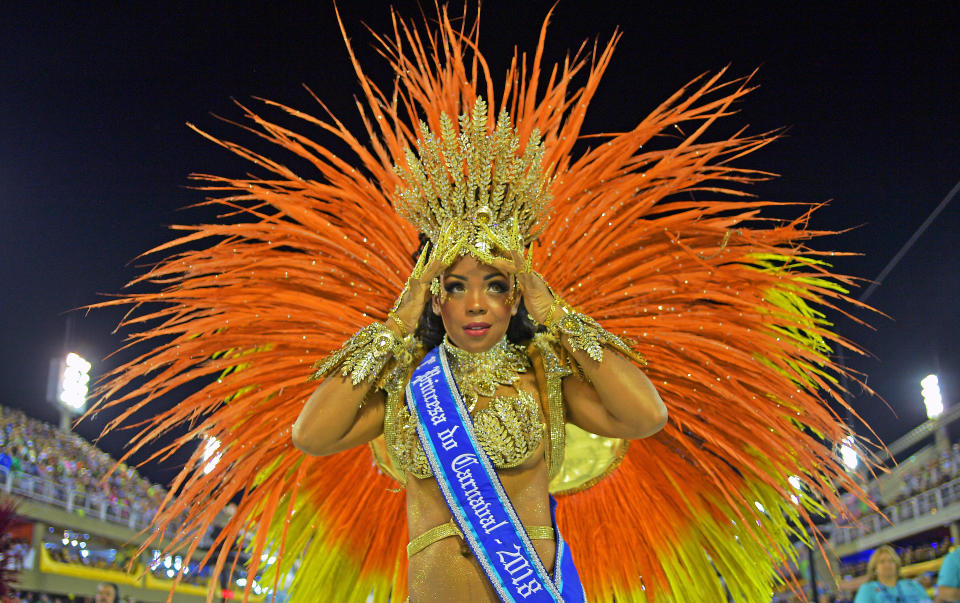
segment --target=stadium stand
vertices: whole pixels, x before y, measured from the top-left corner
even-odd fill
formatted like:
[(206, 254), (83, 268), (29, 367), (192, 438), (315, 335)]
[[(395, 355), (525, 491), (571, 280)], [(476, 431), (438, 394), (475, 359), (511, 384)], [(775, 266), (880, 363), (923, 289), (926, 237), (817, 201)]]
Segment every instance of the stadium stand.
[[(854, 521), (842, 520), (820, 526), (833, 547), (829, 563), (800, 543), (797, 548), (799, 563), (783, 570), (800, 578), (802, 594), (783, 590), (774, 599), (774, 603), (792, 603), (796, 601), (816, 601), (820, 603), (849, 603), (854, 600), (857, 590), (866, 580), (867, 561), (877, 547), (886, 544), (892, 545), (902, 560), (901, 577), (917, 579), (927, 590), (933, 601), (938, 571), (946, 554), (960, 544), (960, 442), (950, 442), (947, 429), (953, 422), (960, 426), (960, 409), (952, 409), (939, 419), (929, 420), (890, 445), (879, 457), (883, 464), (877, 475), (864, 475), (864, 487), (876, 510), (849, 495), (841, 496)], [(811, 576), (816, 579), (818, 596), (812, 599)], [(898, 462), (891, 460), (890, 454), (896, 454)]]
[[(204, 602), (209, 583), (234, 587), (240, 575), (216, 577), (193, 561), (151, 550), (138, 557), (139, 531), (148, 526), (165, 491), (161, 486), (147, 482), (134, 468), (122, 465), (107, 478), (115, 459), (81, 437), (28, 417), (23, 412), (0, 406), (0, 485), (7, 495), (19, 499), (21, 521), (12, 534), (11, 562), (20, 572), (19, 591), (10, 601), (90, 601), (99, 583), (118, 584), (123, 601), (165, 601), (172, 586), (171, 578), (183, 569), (185, 574), (172, 599), (177, 603)], [(948, 444), (941, 430), (936, 441), (926, 442), (898, 464), (890, 463), (887, 472), (865, 482), (865, 488), (879, 513), (850, 495), (842, 497), (854, 519), (824, 526), (836, 555), (829, 563), (814, 561), (820, 601), (851, 603), (859, 586), (865, 581), (866, 562), (873, 550), (881, 544), (893, 544), (903, 562), (901, 576), (917, 578), (931, 594), (942, 559), (960, 540), (960, 442)], [(801, 576), (800, 587), (807, 589), (811, 563), (804, 560), (805, 547), (798, 545), (798, 565), (785, 570)], [(811, 600), (808, 595), (784, 591), (773, 598), (775, 603)], [(219, 591), (223, 601), (239, 594), (228, 588)], [(931, 441), (936, 431), (929, 427), (921, 434)], [(263, 594), (252, 600), (265, 601)]]
[[(100, 583), (117, 585), (122, 601), (152, 602), (166, 601), (177, 573), (184, 572), (172, 600), (177, 603), (205, 602), (208, 585), (212, 582), (217, 586), (217, 601), (238, 598), (239, 593), (225, 586), (235, 587), (242, 570), (234, 576), (213, 577), (209, 568), (199, 569), (197, 562), (207, 551), (201, 550), (191, 561), (153, 549), (138, 556), (141, 530), (148, 526), (166, 490), (142, 478), (134, 468), (122, 465), (106, 476), (117, 461), (75, 433), (65, 432), (8, 407), (0, 406), (0, 485), (6, 495), (18, 501), (18, 521), (10, 536), (12, 544), (9, 564), (18, 571), (18, 591), (9, 601), (64, 601), (76, 602), (91, 601)], [(209, 546), (211, 540), (208, 533), (201, 546)], [(250, 600), (262, 601), (266, 598), (260, 594)]]
[(20, 411), (0, 406), (0, 476), (10, 483), (9, 491), (63, 507), (80, 515), (91, 514), (101, 519), (140, 529), (148, 525), (159, 502), (165, 493), (162, 488), (143, 479), (134, 468), (122, 465), (107, 478), (106, 474), (116, 462), (108, 455), (76, 434), (63, 432), (50, 425), (30, 418)]

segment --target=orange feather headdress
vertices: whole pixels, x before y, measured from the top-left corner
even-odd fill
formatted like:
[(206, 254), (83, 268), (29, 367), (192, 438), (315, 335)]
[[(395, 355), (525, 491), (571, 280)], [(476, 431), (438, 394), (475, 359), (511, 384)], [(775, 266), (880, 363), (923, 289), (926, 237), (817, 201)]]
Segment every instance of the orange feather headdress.
[[(292, 446), (289, 430), (314, 385), (307, 382), (311, 365), (372, 320), (384, 319), (413, 265), (417, 229), (398, 215), (408, 190), (418, 133), (456, 131), (450, 117), (473, 111), (489, 133), (502, 115), (521, 149), (529, 141), (537, 150), (549, 220), (519, 214), (527, 234), (537, 233), (537, 269), (567, 301), (634, 343), (670, 411), (669, 425), (656, 437), (629, 443), (615, 472), (562, 498), (558, 520), (573, 549), (590, 601), (725, 601), (724, 587), (739, 601), (766, 600), (781, 577), (776, 568), (794, 555), (789, 537), (818, 538), (810, 514), (837, 504), (836, 488), (857, 489), (833, 454), (832, 445), (851, 434), (828, 402), (845, 406), (831, 354), (834, 346), (857, 349), (831, 331), (824, 313), (855, 304), (845, 293), (852, 279), (834, 274), (807, 241), (828, 233), (808, 229), (808, 212), (791, 221), (762, 220), (761, 212), (777, 203), (753, 199), (740, 188), (770, 175), (734, 165), (775, 137), (767, 134), (708, 140), (708, 128), (750, 90), (748, 79), (723, 81), (723, 73), (696, 78), (628, 131), (585, 137), (580, 128), (620, 34), (593, 53), (579, 52), (552, 66), (543, 65), (547, 20), (530, 60), (515, 56), (499, 89), (480, 50), (477, 23), (453, 20), (439, 8), (437, 25), (427, 31), (395, 18), (392, 34), (377, 39), (397, 78), (394, 88), (384, 91), (367, 77), (347, 43), (363, 93), (358, 107), (364, 131), (356, 135), (332, 114), (321, 118), (266, 100), (264, 109), (302, 120), (356, 154), (351, 164), (320, 143), (244, 107), (254, 132), (311, 169), (299, 174), (282, 162), (201, 132), (205, 137), (256, 164), (263, 177), (194, 176), (216, 204), (242, 219), (178, 228), (184, 235), (152, 252), (178, 250), (132, 284), (160, 286), (99, 305), (133, 305), (124, 323), (148, 350), (110, 374), (98, 405), (124, 408), (111, 429), (185, 382), (207, 383), (174, 407), (156, 412), (131, 443), (130, 454), (182, 423), (188, 432), (157, 454), (163, 454), (207, 436), (220, 440), (221, 461), (208, 474), (200, 448), (175, 480), (155, 520), (155, 537), (176, 526), (170, 549), (194, 555), (198, 541), (228, 502), (238, 500), (237, 509), (204, 558), (222, 571), (232, 548), (247, 545), (250, 555), (246, 598), (256, 577), (269, 588), (296, 566), (291, 598), (329, 601), (402, 600), (406, 593), (405, 500), (365, 446), (325, 458), (307, 457)], [(419, 214), (408, 207), (403, 212), (428, 235), (442, 213)], [(668, 146), (659, 137), (683, 124), (691, 132)], [(262, 568), (265, 551), (279, 561)], [(795, 490), (792, 475), (806, 485)]]

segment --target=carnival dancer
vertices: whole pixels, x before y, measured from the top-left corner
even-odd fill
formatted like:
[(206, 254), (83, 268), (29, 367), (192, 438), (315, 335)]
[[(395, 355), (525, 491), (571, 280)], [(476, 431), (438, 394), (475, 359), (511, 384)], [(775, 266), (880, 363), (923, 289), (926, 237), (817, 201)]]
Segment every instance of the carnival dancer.
[(308, 454), (329, 455), (365, 444), (384, 434), (391, 463), (403, 475), (410, 540), (408, 547), (411, 601), (585, 601), (583, 590), (552, 516), (548, 485), (562, 466), (566, 422), (607, 438), (640, 439), (658, 432), (666, 422), (667, 410), (650, 381), (637, 366), (643, 361), (624, 342), (563, 302), (531, 267), (532, 244), (549, 195), (541, 170), (542, 145), (533, 136), (524, 150), (505, 112), (496, 128), (488, 127), (486, 102), (478, 99), (455, 135), (451, 118), (441, 115), (443, 136), (425, 132), (416, 158), (410, 156), (405, 174), (412, 177), (397, 199), (402, 212), (418, 226), (433, 248), (423, 254), (387, 322), (367, 325), (322, 365), (317, 376), (324, 380), (309, 399), (293, 428), (293, 444)]
[[(264, 170), (262, 177), (195, 176), (227, 213), (223, 222), (190, 227), (184, 236), (156, 251), (183, 246), (137, 281), (161, 286), (105, 303), (149, 308), (124, 320), (150, 349), (109, 377), (99, 404), (125, 408), (111, 429), (146, 408), (155, 410), (132, 442), (131, 453), (180, 423), (186, 431), (160, 453), (215, 440), (220, 461), (213, 467), (200, 447), (172, 485), (145, 548), (174, 526), (176, 535), (166, 548), (190, 556), (227, 502), (238, 503), (210, 552), (220, 573), (236, 547), (247, 546), (247, 587), (275, 588), (295, 568), (289, 595), (293, 601), (404, 601), (458, 600), (636, 602), (763, 601), (788, 577), (776, 573), (795, 553), (790, 537), (819, 538), (809, 513), (840, 507), (835, 488), (858, 491), (831, 448), (852, 433), (827, 402), (844, 406), (831, 349), (851, 345), (832, 332), (824, 310), (846, 311), (848, 278), (836, 275), (809, 241), (824, 233), (808, 229), (809, 210), (792, 220), (767, 220), (760, 213), (775, 202), (749, 198), (742, 186), (770, 175), (733, 165), (775, 137), (766, 133), (709, 140), (709, 127), (749, 91), (748, 80), (724, 81), (722, 73), (696, 79), (627, 131), (587, 137), (580, 129), (618, 39), (546, 66), (547, 21), (534, 52), (515, 56), (499, 89), (480, 49), (479, 25), (438, 8), (436, 23), (424, 29), (397, 17), (392, 35), (376, 38), (397, 80), (383, 89), (367, 76), (347, 44), (361, 86), (361, 135), (340, 122), (267, 101), (279, 120), (242, 107), (260, 139), (277, 145), (308, 171), (296, 171), (262, 152), (203, 134)], [(162, 395), (199, 380), (199, 386), (173, 408), (155, 408)], [(338, 151), (290, 128), (291, 118), (334, 138)]]

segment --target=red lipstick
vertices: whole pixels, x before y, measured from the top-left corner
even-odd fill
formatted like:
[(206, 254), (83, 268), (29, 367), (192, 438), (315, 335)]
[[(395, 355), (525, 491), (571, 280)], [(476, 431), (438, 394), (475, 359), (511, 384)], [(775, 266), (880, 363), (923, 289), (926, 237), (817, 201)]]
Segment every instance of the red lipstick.
[(470, 337), (482, 337), (489, 331), (491, 326), (489, 323), (481, 322), (471, 322), (464, 326), (464, 330)]

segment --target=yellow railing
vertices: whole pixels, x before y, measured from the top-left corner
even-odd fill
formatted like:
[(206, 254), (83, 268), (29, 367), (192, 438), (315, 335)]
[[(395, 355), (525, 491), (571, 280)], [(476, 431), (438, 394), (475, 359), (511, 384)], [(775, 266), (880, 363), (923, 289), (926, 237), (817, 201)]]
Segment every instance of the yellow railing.
[(142, 582), (136, 574), (113, 569), (90, 567), (77, 564), (55, 561), (44, 547), (41, 547), (40, 552), (39, 568), (41, 572), (50, 573), (96, 581), (108, 582), (118, 584), (140, 586)]
[[(137, 564), (131, 574), (121, 570), (91, 567), (73, 563), (67, 563), (54, 560), (45, 548), (41, 547), (40, 551), (39, 568), (41, 572), (50, 573), (79, 578), (97, 582), (107, 582), (117, 584), (129, 585), (167, 592), (173, 589), (174, 581), (157, 578), (148, 572), (144, 572), (142, 565)], [(174, 590), (178, 593), (191, 595), (206, 596), (208, 588), (190, 584), (180, 583)], [(248, 600), (259, 603), (265, 601), (265, 596), (252, 594)]]

